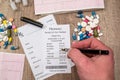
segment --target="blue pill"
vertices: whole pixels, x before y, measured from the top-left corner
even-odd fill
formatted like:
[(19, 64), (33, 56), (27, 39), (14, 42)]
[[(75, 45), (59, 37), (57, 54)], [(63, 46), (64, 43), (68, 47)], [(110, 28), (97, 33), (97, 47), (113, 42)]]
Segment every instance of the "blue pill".
[(91, 16), (93, 16), (97, 15), (96, 14), (95, 10), (94, 12), (93, 10), (91, 14), (93, 15)]
[(73, 33), (72, 38), (74, 41), (75, 39), (76, 41), (77, 37), (75, 33)]

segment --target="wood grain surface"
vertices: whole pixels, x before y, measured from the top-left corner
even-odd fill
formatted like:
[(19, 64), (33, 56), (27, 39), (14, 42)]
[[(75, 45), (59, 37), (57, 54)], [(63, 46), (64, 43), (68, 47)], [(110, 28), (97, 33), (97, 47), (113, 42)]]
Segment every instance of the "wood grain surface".
[[(120, 80), (120, 47), (120, 0), (105, 0), (105, 9), (101, 10), (96, 10), (96, 13), (100, 15), (100, 24), (102, 31), (105, 34), (101, 37), (101, 41), (111, 48), (112, 48), (114, 52), (115, 64), (115, 78), (116, 80)], [(9, 0), (1, 0), (2, 3), (0, 3), (0, 13), (2, 13), (8, 18), (12, 17), (13, 18), (16, 20), (14, 22), (18, 28), (26, 23), (21, 22), (20, 19), (21, 16), (25, 16), (33, 19), (36, 20), (44, 16), (39, 15), (35, 16), (34, 11), (34, 0), (29, 0), (29, 5), (26, 7), (25, 7), (21, 4), (23, 3), (17, 4), (18, 9), (17, 11), (13, 11), (10, 6), (9, 4)], [(72, 35), (73, 30), (77, 25), (77, 21), (78, 23), (80, 19), (78, 18), (76, 18), (76, 12), (69, 12), (71, 13), (58, 14), (54, 14), (54, 15), (56, 19), (58, 24), (70, 24), (71, 33)], [(72, 68), (72, 73), (70, 74), (57, 74), (46, 79), (47, 80), (79, 80), (75, 67)], [(23, 78), (23, 80), (34, 80), (34, 78), (29, 64), (26, 58), (25, 62)], [(9, 52), (17, 53), (21, 54), (25, 54), (22, 47), (20, 42), (18, 38), (19, 37), (15, 37), (13, 42), (12, 44), (21, 46), (20, 47), (20, 49), (15, 51), (11, 51), (8, 47), (8, 49), (0, 49), (0, 51)], [(90, 15), (91, 14), (91, 10), (87, 11), (84, 11), (84, 14)], [(72, 43), (72, 38), (71, 41)]]

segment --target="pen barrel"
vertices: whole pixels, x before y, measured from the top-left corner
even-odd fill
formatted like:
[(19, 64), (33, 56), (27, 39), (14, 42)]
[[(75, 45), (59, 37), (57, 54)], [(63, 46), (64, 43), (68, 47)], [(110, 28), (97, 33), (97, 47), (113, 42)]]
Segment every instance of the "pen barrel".
[(95, 55), (93, 54), (98, 55), (108, 55), (109, 53), (109, 51), (107, 50), (97, 50), (85, 49), (79, 49), (82, 53), (86, 54), (89, 53), (87, 54), (92, 54)]
[(31, 24), (42, 28), (43, 26), (44, 25), (39, 22), (33, 20), (25, 17), (21, 17), (20, 20)]

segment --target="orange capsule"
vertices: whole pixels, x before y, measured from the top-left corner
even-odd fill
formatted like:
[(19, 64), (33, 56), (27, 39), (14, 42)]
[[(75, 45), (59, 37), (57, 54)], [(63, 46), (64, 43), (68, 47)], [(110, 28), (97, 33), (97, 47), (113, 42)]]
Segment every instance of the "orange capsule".
[(9, 18), (9, 21), (12, 22), (15, 20), (13, 18)]

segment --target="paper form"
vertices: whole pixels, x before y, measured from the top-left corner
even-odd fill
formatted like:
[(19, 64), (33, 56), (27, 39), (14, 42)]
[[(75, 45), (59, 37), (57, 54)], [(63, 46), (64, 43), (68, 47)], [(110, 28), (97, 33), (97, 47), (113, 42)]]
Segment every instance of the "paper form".
[(24, 65), (24, 61), (25, 55), (23, 54), (16, 54), (10, 53), (0, 52), (0, 80), (22, 80), (23, 71)]
[[(33, 46), (33, 45), (29, 43), (32, 43), (25, 40), (23, 39), (29, 35), (31, 35), (31, 34), (39, 31), (40, 29), (41, 31), (41, 28), (28, 24), (23, 26), (19, 28), (18, 27), (19, 34), (19, 38), (23, 47), (25, 53), (31, 68), (34, 76), (36, 80), (42, 80), (55, 74), (55, 73), (52, 74), (43, 72), (42, 69), (43, 71), (42, 67), (43, 68), (41, 64), (42, 64), (41, 59), (42, 58), (39, 58), (37, 54), (34, 54), (40, 52), (36, 49), (39, 47), (37, 47), (33, 49), (32, 50)], [(45, 25), (57, 25), (56, 21), (53, 15), (49, 15), (47, 16), (42, 18), (37, 21), (39, 21)], [(36, 62), (38, 64), (40, 64), (35, 66)]]
[[(37, 48), (38, 51), (36, 51), (40, 53), (38, 54), (37, 52), (36, 55), (37, 55), (44, 61), (40, 61), (42, 62), (41, 65), (45, 65), (42, 67), (45, 69), (40, 68), (47, 73), (70, 73), (71, 71), (71, 66), (68, 60), (67, 55), (64, 51), (64, 54), (61, 50), (61, 48), (70, 48), (70, 26), (68, 25), (60, 25), (54, 26), (54, 25), (52, 26), (48, 26), (44, 29), (43, 29), (40, 31), (27, 36), (28, 37), (25, 37), (24, 41), (27, 40), (30, 44), (31, 42), (34, 48)], [(32, 36), (33, 37), (35, 38), (33, 39), (31, 39)], [(39, 36), (35, 37), (34, 36), (38, 35)], [(42, 64), (43, 63), (45, 64)]]
[(104, 8), (104, 0), (34, 0), (35, 13), (36, 15), (41, 14), (45, 14), (59, 12), (73, 11), (78, 10), (88, 9), (95, 8), (99, 8), (97, 9), (102, 8)]

